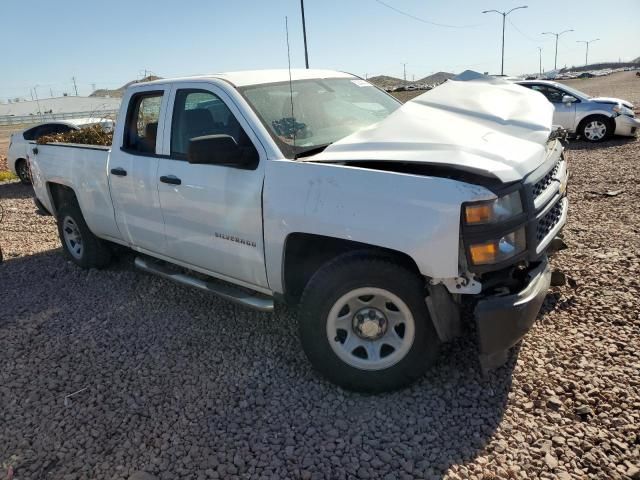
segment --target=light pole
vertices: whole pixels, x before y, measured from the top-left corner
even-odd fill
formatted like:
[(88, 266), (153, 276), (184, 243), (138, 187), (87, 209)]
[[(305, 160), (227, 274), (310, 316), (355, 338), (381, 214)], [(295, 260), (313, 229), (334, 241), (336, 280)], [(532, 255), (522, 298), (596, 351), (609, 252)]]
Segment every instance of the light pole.
[(555, 48), (554, 71), (555, 70), (557, 69), (557, 58), (558, 40), (561, 35), (565, 33), (571, 32), (575, 31), (573, 29), (569, 29), (558, 33), (550, 32), (542, 32), (543, 36), (545, 34), (553, 35), (556, 37)]
[(598, 38), (587, 41), (577, 41), (577, 43), (584, 43), (586, 46), (585, 62), (585, 66), (588, 65), (588, 60), (589, 44), (596, 41), (601, 40)]
[(539, 75), (542, 76), (542, 47), (537, 47), (539, 51)]
[(300, 0), (301, 8), (302, 23), (303, 31), (304, 46), (305, 52), (305, 61), (306, 69), (309, 69), (309, 65), (308, 54), (307, 46), (306, 25), (304, 9), (304, 0)]
[(494, 12), (499, 14), (503, 16), (502, 27), (502, 45), (501, 68), (501, 75), (504, 75), (504, 50), (505, 30), (505, 26), (506, 16), (515, 10), (520, 9), (529, 8), (525, 5), (523, 6), (515, 7), (508, 11), (503, 12), (496, 10), (486, 10), (481, 13), (489, 13)]

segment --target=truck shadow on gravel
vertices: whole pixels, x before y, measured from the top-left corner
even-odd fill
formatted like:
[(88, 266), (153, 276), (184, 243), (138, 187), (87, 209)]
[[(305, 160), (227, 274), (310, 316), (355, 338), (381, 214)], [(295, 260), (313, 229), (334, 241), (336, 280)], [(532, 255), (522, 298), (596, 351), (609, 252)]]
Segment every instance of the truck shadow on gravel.
[(11, 182), (4, 182), (0, 183), (0, 199), (25, 199), (32, 198), (34, 195), (33, 189), (31, 185), (25, 185), (16, 180)]
[(3, 386), (0, 391), (4, 427), (0, 431), (0, 457), (16, 455), (15, 474), (21, 478), (60, 478), (71, 473), (90, 478), (126, 478), (134, 470), (145, 470), (163, 479), (202, 475), (209, 469), (222, 478), (268, 477), (289, 478), (441, 478), (450, 465), (467, 463), (482, 453), (501, 421), (507, 403), (517, 351), (506, 365), (482, 377), (477, 363), (475, 342), (468, 336), (444, 346), (439, 362), (422, 380), (405, 390), (379, 395), (363, 395), (345, 391), (321, 379), (308, 365), (297, 337), (296, 311), (280, 305), (272, 315), (249, 311), (220, 299), (135, 271), (127, 254), (110, 269), (84, 271), (64, 260), (58, 251), (11, 259), (0, 265), (0, 289), (5, 297), (0, 305), (0, 362), (3, 366)]

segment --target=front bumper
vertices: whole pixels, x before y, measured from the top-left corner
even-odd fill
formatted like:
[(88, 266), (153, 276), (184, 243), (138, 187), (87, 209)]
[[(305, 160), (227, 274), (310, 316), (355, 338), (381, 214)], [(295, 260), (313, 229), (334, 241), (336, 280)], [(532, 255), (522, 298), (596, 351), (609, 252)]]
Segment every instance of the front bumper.
[(493, 295), (485, 297), (478, 301), (474, 310), (474, 316), (478, 334), (481, 365), (484, 371), (499, 366), (506, 361), (509, 349), (517, 343), (531, 328), (539, 312), (549, 288), (551, 280), (551, 273), (546, 255), (540, 264), (528, 273), (525, 287), (515, 294), (499, 296)]
[(626, 115), (618, 115), (615, 119), (616, 126), (615, 131), (615, 135), (628, 136), (632, 136), (636, 135), (639, 130), (640, 132), (640, 121), (638, 118), (630, 117)]

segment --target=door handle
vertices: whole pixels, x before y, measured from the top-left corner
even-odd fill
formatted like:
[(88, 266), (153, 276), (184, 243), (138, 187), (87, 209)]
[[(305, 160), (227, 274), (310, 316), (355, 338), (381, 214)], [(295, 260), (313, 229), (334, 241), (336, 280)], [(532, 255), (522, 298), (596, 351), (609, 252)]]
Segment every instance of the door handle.
[(169, 175), (167, 176), (161, 176), (160, 179), (161, 182), (173, 185), (180, 185), (182, 180), (173, 175)]
[(126, 176), (127, 174), (126, 170), (120, 167), (115, 168), (111, 169), (111, 174), (118, 176)]

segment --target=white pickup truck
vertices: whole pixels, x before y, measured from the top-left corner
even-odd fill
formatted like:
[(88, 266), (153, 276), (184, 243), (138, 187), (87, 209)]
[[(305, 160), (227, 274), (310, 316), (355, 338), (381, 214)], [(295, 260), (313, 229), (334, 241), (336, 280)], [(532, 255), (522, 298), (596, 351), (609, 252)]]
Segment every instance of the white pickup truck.
[(460, 306), (469, 303), (476, 328), (482, 368), (491, 368), (505, 361), (508, 350), (531, 328), (551, 282), (546, 253), (565, 223), (567, 169), (562, 144), (551, 135), (552, 105), (539, 93), (499, 80), (450, 81), (403, 105), (362, 79), (342, 72), (318, 70), (269, 70), (163, 80), (130, 86), (124, 96), (111, 148), (66, 144), (36, 145), (29, 159), (38, 203), (57, 218), (64, 253), (82, 268), (106, 267), (116, 243), (139, 252), (134, 264), (139, 268), (264, 311), (272, 311), (275, 299), (298, 305), (301, 343), (312, 365), (333, 382), (350, 389), (380, 391), (401, 387), (420, 377), (436, 357), (439, 344), (458, 336), (466, 325)]

